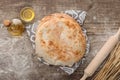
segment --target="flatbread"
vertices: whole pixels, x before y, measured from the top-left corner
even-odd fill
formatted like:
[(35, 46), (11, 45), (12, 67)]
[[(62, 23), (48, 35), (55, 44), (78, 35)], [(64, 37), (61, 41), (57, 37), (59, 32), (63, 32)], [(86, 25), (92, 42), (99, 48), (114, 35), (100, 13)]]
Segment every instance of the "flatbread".
[(86, 45), (86, 41), (85, 36), (84, 36), (80, 26), (73, 18), (66, 14), (62, 13), (55, 13), (44, 17), (41, 21), (37, 29), (35, 38), (36, 52), (37, 55), (42, 58), (48, 63), (52, 65), (70, 66), (71, 66), (75, 63), (79, 61), (83, 56), (85, 52)]

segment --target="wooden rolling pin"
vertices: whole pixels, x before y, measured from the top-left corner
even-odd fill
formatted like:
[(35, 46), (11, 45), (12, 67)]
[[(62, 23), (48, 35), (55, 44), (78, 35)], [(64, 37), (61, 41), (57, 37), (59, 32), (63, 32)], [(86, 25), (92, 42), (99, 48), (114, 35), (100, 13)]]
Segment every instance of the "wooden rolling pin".
[(120, 27), (118, 31), (115, 35), (114, 35), (110, 37), (104, 45), (96, 55), (94, 58), (87, 67), (84, 71), (84, 75), (83, 76), (80, 80), (86, 80), (86, 78), (92, 76), (93, 74), (100, 65), (105, 59), (109, 54), (113, 48), (114, 48), (116, 44), (120, 39)]

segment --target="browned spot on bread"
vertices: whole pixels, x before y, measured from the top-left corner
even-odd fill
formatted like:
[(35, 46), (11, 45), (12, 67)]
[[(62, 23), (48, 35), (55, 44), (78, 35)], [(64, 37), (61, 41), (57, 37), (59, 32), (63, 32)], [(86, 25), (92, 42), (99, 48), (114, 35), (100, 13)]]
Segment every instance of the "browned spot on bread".
[(69, 57), (67, 57), (63, 54), (59, 56), (58, 59), (59, 60), (64, 61), (68, 61), (69, 59)]
[(78, 43), (76, 40), (75, 43)]
[(64, 23), (68, 26), (67, 27), (74, 29), (75, 29), (75, 28), (74, 24), (73, 24), (68, 21), (67, 21)]
[(52, 41), (49, 41), (49, 44), (50, 46), (54, 44), (53, 43)]
[(73, 53), (76, 55), (77, 57), (80, 53), (80, 51), (77, 51)]
[(66, 18), (62, 15), (57, 16), (60, 18)]
[(58, 44), (56, 44), (52, 41), (49, 41), (48, 43), (48, 47), (54, 48), (52, 49), (58, 51), (55, 49), (59, 49)]
[(64, 18), (64, 16), (60, 16), (60, 18)]
[(72, 36), (68, 36), (69, 39), (72, 39)]
[(45, 42), (44, 40), (43, 40), (41, 40), (41, 44), (43, 44), (44, 46)]

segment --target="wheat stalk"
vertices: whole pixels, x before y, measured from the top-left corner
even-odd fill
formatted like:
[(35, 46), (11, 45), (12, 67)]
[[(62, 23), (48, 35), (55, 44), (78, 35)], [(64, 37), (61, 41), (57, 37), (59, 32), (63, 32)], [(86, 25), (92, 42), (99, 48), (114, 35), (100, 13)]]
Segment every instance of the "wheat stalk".
[(105, 64), (101, 70), (97, 73), (93, 79), (96, 80), (120, 80), (120, 42), (119, 42), (110, 54)]

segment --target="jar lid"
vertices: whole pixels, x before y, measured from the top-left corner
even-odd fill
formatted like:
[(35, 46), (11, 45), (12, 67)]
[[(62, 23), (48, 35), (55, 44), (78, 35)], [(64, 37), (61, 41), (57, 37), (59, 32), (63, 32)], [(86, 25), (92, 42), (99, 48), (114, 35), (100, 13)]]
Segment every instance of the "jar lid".
[(23, 8), (20, 12), (20, 17), (23, 21), (28, 22), (32, 21), (34, 19), (35, 15), (33, 8), (29, 7), (27, 7)]

